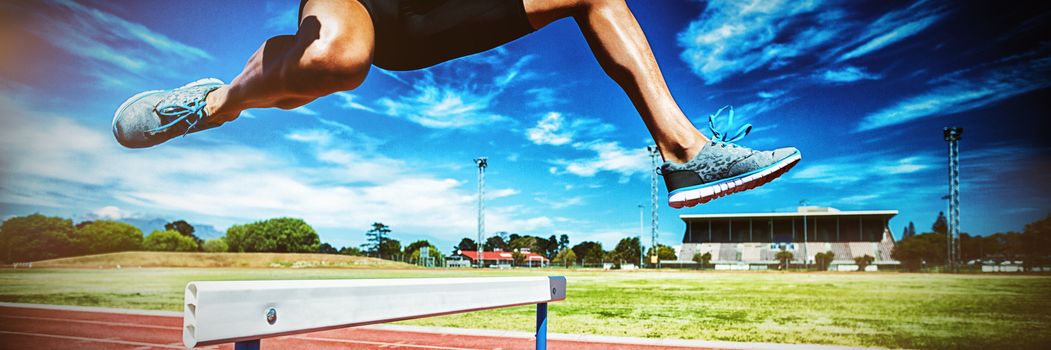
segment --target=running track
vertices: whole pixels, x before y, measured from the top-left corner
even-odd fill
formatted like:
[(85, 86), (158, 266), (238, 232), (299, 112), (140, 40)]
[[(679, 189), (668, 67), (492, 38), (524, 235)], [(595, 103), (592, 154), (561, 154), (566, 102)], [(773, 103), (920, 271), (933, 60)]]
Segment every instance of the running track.
[[(137, 349), (183, 349), (181, 312), (144, 312), (129, 310), (125, 312), (111, 309), (71, 308), (13, 304), (2, 304), (0, 308), (0, 349)], [(505, 350), (534, 349), (532, 336), (526, 333), (514, 332), (475, 332), (451, 329), (381, 325), (332, 330), (298, 335), (264, 339), (261, 346), (265, 349), (370, 349), (455, 350), (500, 349)], [(726, 349), (814, 348), (810, 345), (797, 345), (659, 340), (550, 334), (548, 345), (550, 349), (591, 350), (603, 349), (613, 350), (628, 349), (650, 350), (665, 349), (673, 350)], [(233, 349), (232, 344), (224, 344), (203, 349)], [(830, 349), (839, 347), (816, 346)], [(557, 315), (552, 315), (553, 321), (557, 321)]]

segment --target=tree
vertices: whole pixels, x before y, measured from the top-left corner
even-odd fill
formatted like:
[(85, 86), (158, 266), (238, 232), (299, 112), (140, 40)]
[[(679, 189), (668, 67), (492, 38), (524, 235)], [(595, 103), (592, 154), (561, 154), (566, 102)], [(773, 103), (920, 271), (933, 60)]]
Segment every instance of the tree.
[(73, 235), (73, 240), (81, 252), (87, 254), (96, 254), (113, 252), (138, 250), (142, 248), (143, 238), (143, 234), (141, 230), (134, 226), (126, 223), (107, 220), (100, 220), (81, 225), (75, 229)]
[[(420, 262), (421, 256), (421, 251), (426, 248), (429, 255), (427, 255), (435, 261), (439, 261), (444, 260), (444, 256), (439, 249), (433, 246), (427, 245), (425, 246), (420, 246), (415, 249), (411, 250), (407, 248), (405, 250), (405, 254), (407, 254), (412, 261)], [(410, 243), (410, 247), (412, 246)]]
[(224, 238), (219, 238), (215, 239), (211, 239), (204, 242), (203, 251), (216, 253), (217, 252), (226, 252), (229, 250), (229, 246)]
[(705, 254), (697, 253), (693, 256), (693, 261), (699, 264), (701, 268), (706, 268), (709, 264), (713, 255), (709, 252), (705, 252)]
[(817, 270), (822, 271), (827, 271), (829, 268), (831, 263), (834, 259), (835, 255), (833, 251), (827, 251), (827, 252), (815, 254), (815, 263)]
[(909, 238), (916, 235), (916, 231), (914, 223), (911, 221), (910, 220), (908, 227)]
[(941, 265), (946, 262), (947, 250), (947, 235), (936, 233), (924, 233), (908, 238), (896, 243), (891, 253), (891, 258), (900, 261), (905, 270), (910, 271), (915, 271), (926, 265)]
[(636, 263), (640, 260), (641, 250), (638, 237), (628, 237), (620, 240), (613, 251), (614, 256), (618, 261), (628, 263)]
[(555, 235), (551, 235), (548, 239), (539, 241), (544, 245), (541, 247), (541, 254), (542, 254), (549, 259), (553, 259), (557, 254), (560, 250), (560, 244), (557, 237)]
[(865, 271), (866, 267), (870, 265), (874, 262), (875, 258), (867, 254), (860, 257), (855, 257), (854, 260), (858, 267), (858, 271)]
[(155, 251), (169, 251), (186, 252), (197, 251), (199, 247), (196, 242), (190, 237), (173, 230), (167, 230), (163, 231), (154, 231), (146, 237), (143, 242), (143, 246), (146, 250)]
[(775, 254), (775, 258), (780, 262), (779, 269), (787, 270), (790, 265), (790, 261), (794, 259), (794, 255), (792, 252), (788, 251), (783, 247), (780, 251)]
[(363, 250), (367, 252), (369, 256), (375, 256), (383, 259), (381, 252), (381, 248), (391, 232), (390, 228), (386, 225), (380, 222), (374, 222), (371, 229), (366, 232), (366, 243), (361, 245)]
[(385, 259), (398, 260), (404, 256), (401, 247), (401, 242), (395, 239), (385, 239), (379, 249), (379, 254), (381, 257), (385, 257)]
[(226, 238), (230, 251), (235, 252), (293, 252), (308, 253), (317, 252), (320, 246), (319, 236), (311, 226), (301, 219), (289, 218), (275, 218), (242, 225), (233, 225), (227, 230)]
[(939, 213), (935, 221), (932, 225), (932, 230), (934, 233), (947, 234), (948, 231), (947, 220), (943, 212), (939, 212)]
[(554, 261), (559, 263), (563, 265), (568, 268), (577, 261), (577, 257), (574, 251), (570, 249), (562, 249), (555, 257)]
[(50, 217), (39, 214), (33, 214), (28, 216), (14, 217), (4, 221), (0, 227), (0, 255), (6, 262), (25, 262), (43, 260), (74, 255), (77, 251), (73, 239), (74, 226), (71, 220), (57, 217)]
[(203, 244), (203, 240), (195, 235), (195, 228), (190, 224), (184, 220), (178, 220), (165, 224), (165, 230), (173, 230), (178, 232), (181, 234), (192, 238), (199, 246)]
[(468, 238), (462, 238), (460, 243), (454, 246), (453, 255), (461, 255), (463, 251), (477, 251), (477, 247), (476, 242)]
[(559, 238), (559, 243), (558, 248), (560, 251), (569, 248), (570, 240), (569, 241), (569, 236), (566, 234), (561, 234)]
[(418, 250), (423, 247), (432, 246), (427, 240), (418, 240), (411, 243), (404, 248), (404, 253), (407, 255), (411, 255)]
[(494, 251), (499, 248), (502, 251), (506, 251), (510, 250), (508, 243), (499, 235), (495, 235), (486, 239), (484, 246), (484, 251)]
[(527, 256), (527, 255), (523, 253), (516, 249), (516, 250), (513, 251), (512, 255), (513, 263), (517, 266), (521, 266), (524, 262)]
[(537, 238), (532, 236), (520, 236), (516, 234), (512, 234), (510, 237), (509, 248), (512, 250), (518, 250), (522, 248), (531, 249), (529, 250), (534, 251), (537, 244)]
[(582, 265), (596, 265), (603, 262), (604, 252), (601, 243), (590, 241), (585, 241), (576, 245), (571, 248), (578, 259), (578, 263)]
[(1024, 259), (1024, 267), (1029, 270), (1036, 266), (1042, 266), (1051, 263), (1051, 213), (1044, 218), (1026, 225), (1022, 235)]
[[(658, 260), (677, 260), (677, 256), (675, 252), (674, 248), (663, 244), (658, 244), (657, 246)], [(647, 257), (652, 257), (654, 254), (652, 246), (647, 252)]]
[(344, 255), (355, 256), (365, 256), (366, 254), (360, 248), (356, 247), (343, 247), (339, 249), (338, 254)]
[(328, 243), (327, 242), (325, 243), (321, 243), (318, 249), (318, 253), (327, 254), (337, 254), (338, 250), (334, 247)]

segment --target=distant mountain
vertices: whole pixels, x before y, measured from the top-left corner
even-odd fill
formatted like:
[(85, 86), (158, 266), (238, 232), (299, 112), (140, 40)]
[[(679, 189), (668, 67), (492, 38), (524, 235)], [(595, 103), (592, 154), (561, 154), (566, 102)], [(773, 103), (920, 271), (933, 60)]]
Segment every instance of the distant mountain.
[[(76, 222), (99, 220), (113, 220), (130, 224), (140, 229), (146, 236), (154, 231), (163, 231), (165, 224), (177, 220), (160, 217), (128, 217), (116, 219), (109, 217), (104, 217), (94, 214), (89, 214), (74, 218)], [(219, 238), (224, 236), (225, 232), (219, 230), (211, 225), (195, 223), (189, 222), (194, 227), (196, 236), (204, 240)]]

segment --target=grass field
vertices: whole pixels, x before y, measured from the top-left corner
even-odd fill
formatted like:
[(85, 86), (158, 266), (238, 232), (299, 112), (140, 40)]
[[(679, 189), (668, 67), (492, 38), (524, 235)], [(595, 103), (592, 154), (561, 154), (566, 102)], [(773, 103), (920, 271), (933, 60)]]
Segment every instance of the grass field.
[(115, 253), (81, 256), (33, 262), (35, 267), (61, 268), (65, 267), (86, 268), (123, 266), (124, 267), (221, 267), (264, 268), (284, 267), (305, 268), (417, 268), (413, 265), (394, 261), (367, 257), (325, 254), (281, 253), (206, 253), (184, 252), (157, 252), (134, 251)]
[[(691, 271), (621, 272), (522, 269), (507, 271), (396, 269), (242, 268), (161, 268), (79, 269), (0, 269), (0, 301), (116, 307), (142, 309), (181, 310), (183, 285), (192, 280), (380, 278), (526, 275), (567, 275), (569, 284), (567, 300), (551, 305), (552, 318), (549, 330), (553, 332), (645, 337), (765, 342), (832, 344), (900, 348), (961, 348), (984, 349), (1021, 348), (1051, 348), (1051, 276), (968, 275), (869, 273), (698, 272)], [(404, 324), (531, 331), (534, 314), (532, 307), (519, 307), (409, 321)]]

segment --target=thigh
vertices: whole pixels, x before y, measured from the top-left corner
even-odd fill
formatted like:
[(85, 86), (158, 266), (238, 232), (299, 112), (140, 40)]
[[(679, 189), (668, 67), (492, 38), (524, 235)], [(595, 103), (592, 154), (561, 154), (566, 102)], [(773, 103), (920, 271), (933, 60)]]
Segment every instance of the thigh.
[(492, 49), (534, 31), (528, 20), (522, 0), (399, 0), (396, 9), (389, 4), (395, 1), (373, 0), (364, 0), (374, 6), (373, 15), (377, 23), (377, 44), (375, 64), (385, 69), (400, 70), (419, 69), (453, 59)]

